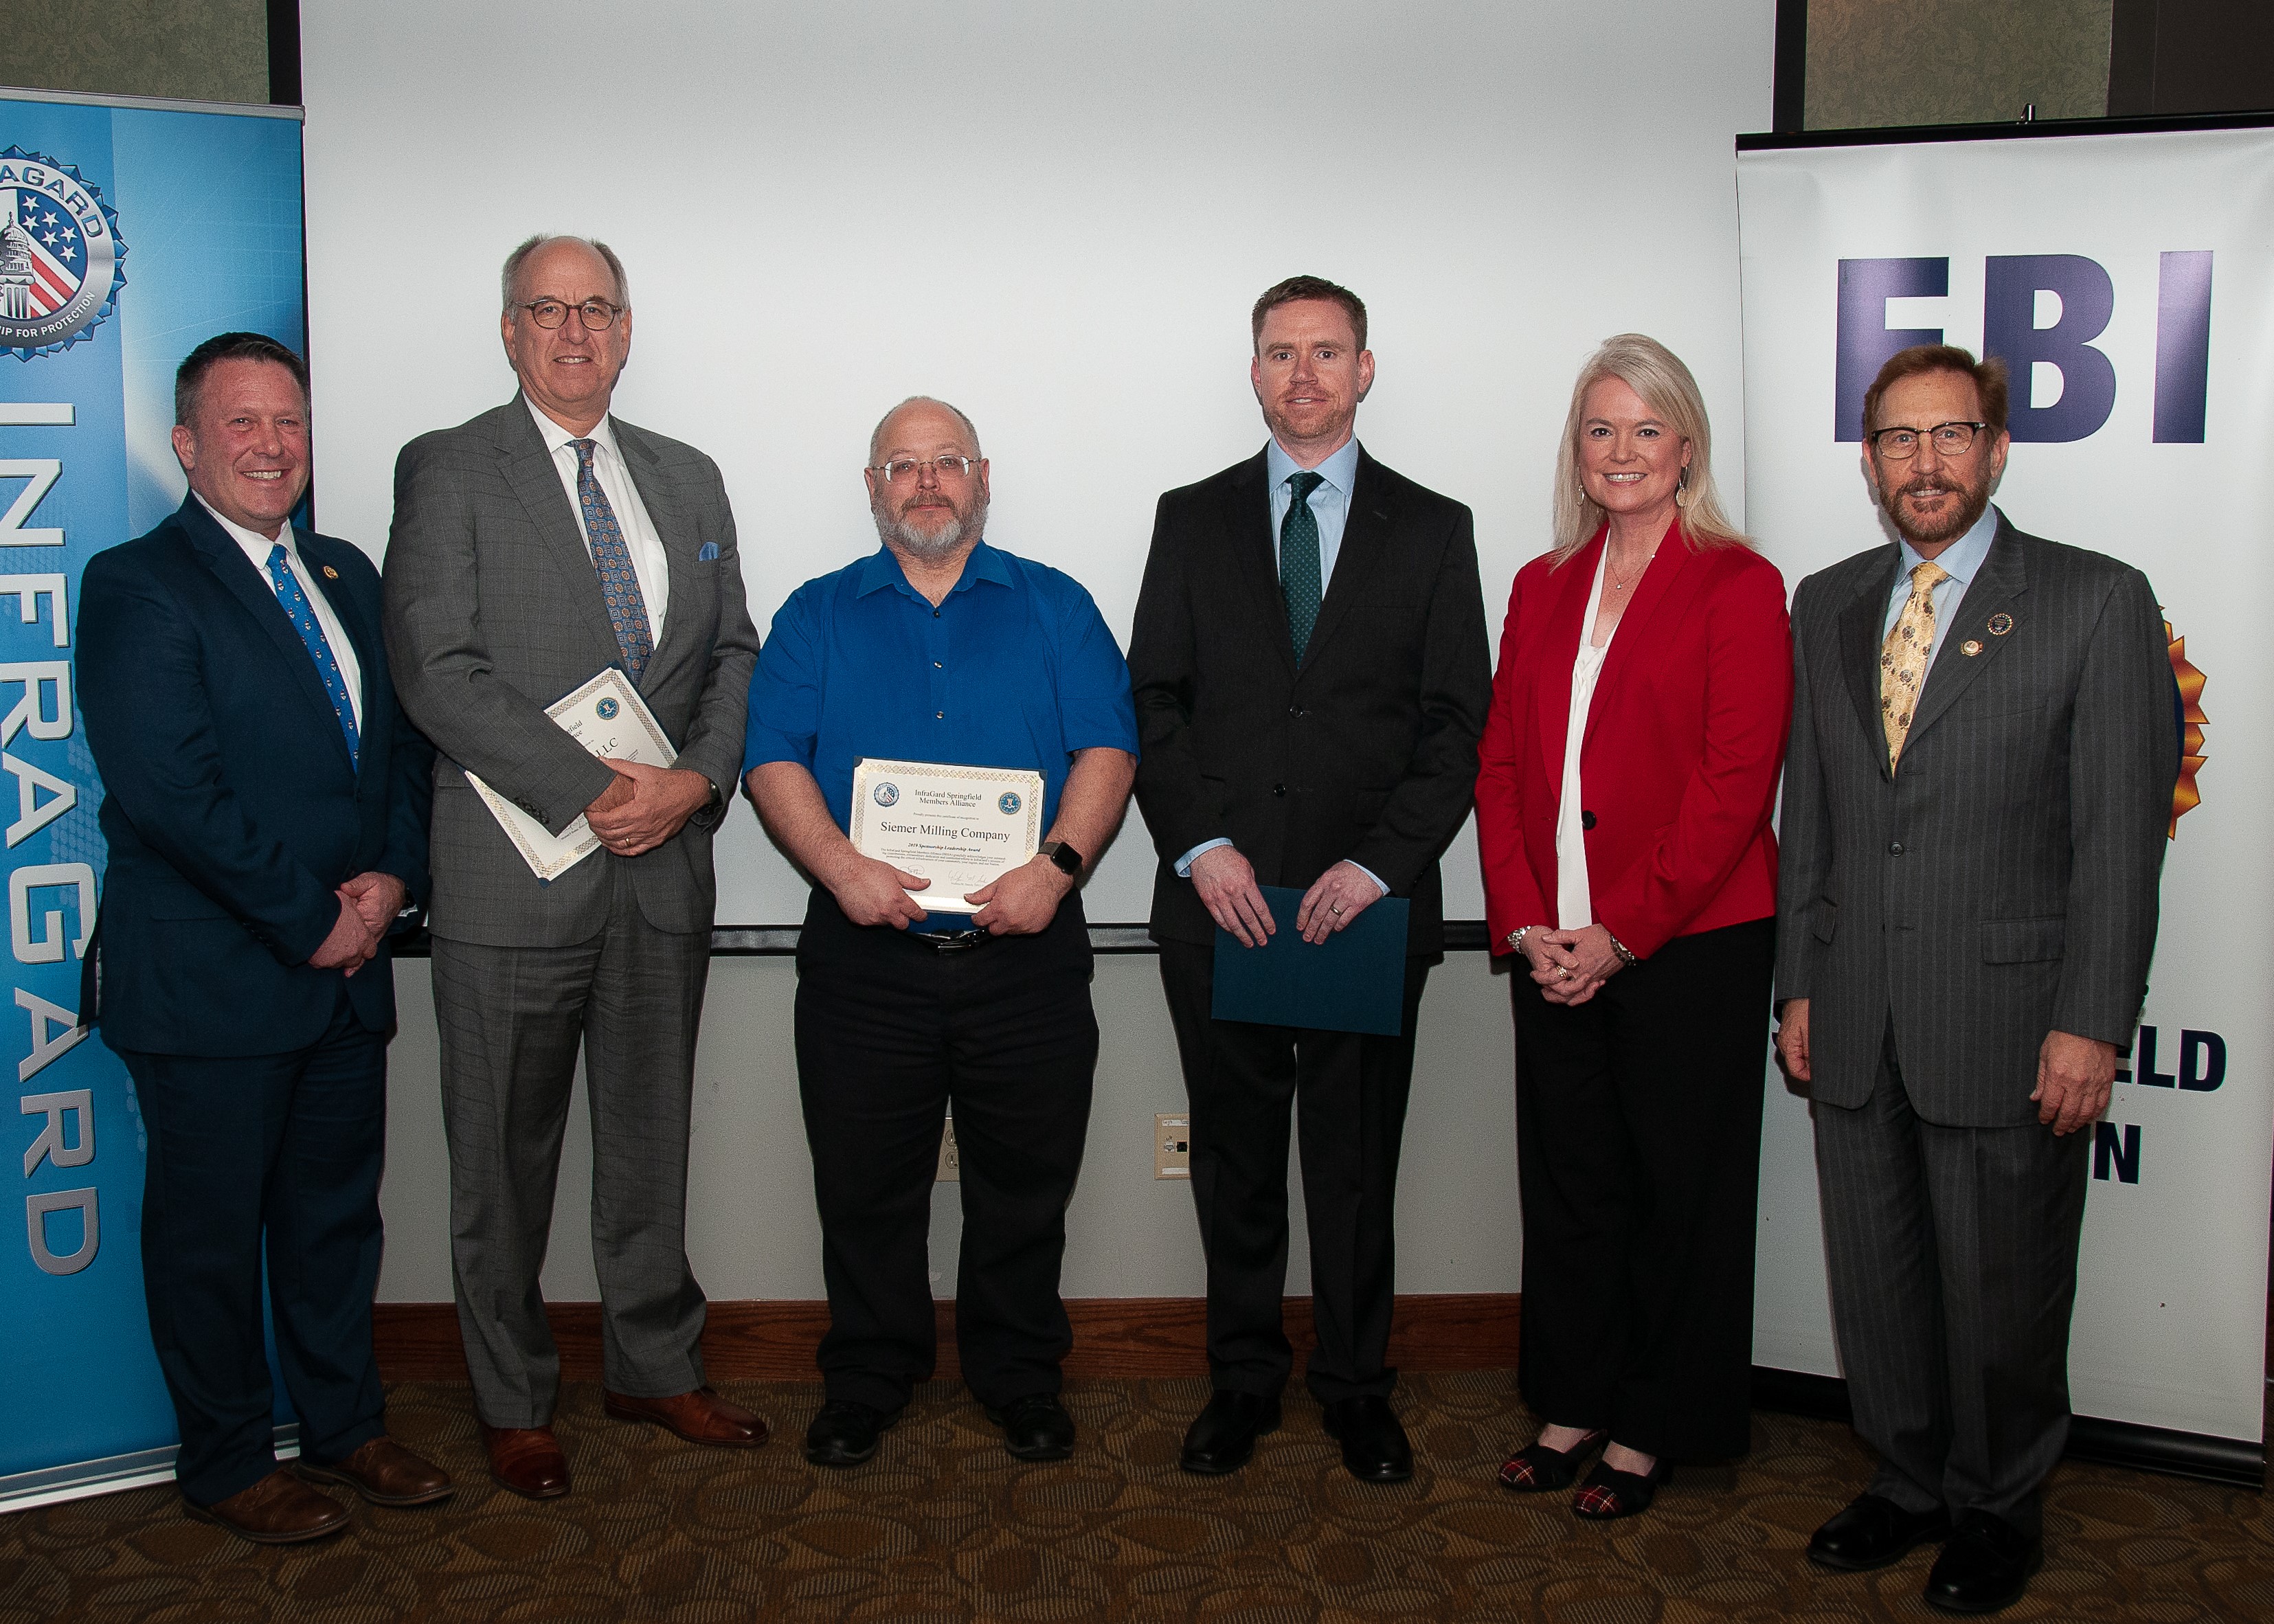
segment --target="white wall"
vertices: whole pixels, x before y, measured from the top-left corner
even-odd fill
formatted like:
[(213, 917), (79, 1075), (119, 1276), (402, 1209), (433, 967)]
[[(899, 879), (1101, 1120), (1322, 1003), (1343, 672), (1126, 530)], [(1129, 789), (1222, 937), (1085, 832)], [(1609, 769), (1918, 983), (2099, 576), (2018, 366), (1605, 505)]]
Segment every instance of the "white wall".
[[(303, 6), (312, 335), (321, 526), (380, 553), (398, 446), (508, 398), (513, 386), (495, 337), (498, 262), (533, 229), (598, 234), (625, 256), (636, 305), (636, 350), (617, 398), (623, 416), (710, 451), (734, 501), (759, 627), (795, 584), (874, 548), (858, 473), (874, 419), (907, 393), (942, 395), (975, 417), (995, 468), (991, 540), (1075, 574), (1126, 640), (1157, 494), (1253, 453), (1264, 436), (1246, 378), (1247, 309), (1261, 289), (1298, 270), (1333, 276), (1368, 300), (1380, 375), (1359, 430), (1385, 462), (1475, 508), (1487, 605), (1495, 628), (1514, 569), (1545, 545), (1548, 467), (1577, 364), (1611, 332), (1652, 332), (1692, 364), (1719, 426), (1724, 490), (1743, 489), (1733, 133), (1768, 124), (1772, 0), (1384, 4), (1140, 1), (1118, 6), (893, 0), (834, 4), (310, 0)], [(690, 1244), (705, 1288), (719, 1297), (818, 1297), (818, 1240), (787, 1044), (794, 971), (780, 959), (716, 963), (698, 1079)], [(1470, 953), (1438, 971), (1426, 1008), (1401, 1194), (1402, 1290), (1510, 1290), (1517, 1281), (1510, 1048), (1504, 985)], [(1153, 961), (1101, 959), (1096, 990), (1105, 1050), (1065, 1280), (1070, 1296), (1194, 1294), (1202, 1280), (1187, 1188), (1150, 1177), (1152, 1116), (1185, 1104)], [(424, 966), (404, 965), (387, 1188), (388, 1301), (448, 1297), (447, 1188)], [(795, 923), (804, 889), (742, 810), (720, 844), (721, 925)], [(587, 1142), (573, 1129), (547, 1290), (566, 1300), (594, 1294), (584, 1225)], [(1142, 920), (1153, 857), (1133, 815), (1086, 898), (1093, 921)], [(1450, 914), (1483, 912), (1468, 836), (1447, 858)], [(956, 1222), (944, 1192), (934, 1256), (952, 1282)]]
[[(759, 627), (795, 584), (875, 547), (858, 474), (873, 421), (910, 392), (942, 395), (975, 417), (995, 468), (992, 540), (1075, 574), (1126, 640), (1156, 496), (1254, 452), (1264, 437), (1246, 377), (1247, 309), (1262, 288), (1300, 269), (1344, 281), (1369, 301), (1380, 378), (1359, 428), (1385, 462), (1473, 506), (1493, 625), (1517, 566), (1545, 546), (1548, 465), (1577, 361), (1610, 332), (1650, 331), (1691, 363), (1721, 430), (1725, 491), (1743, 489), (1733, 133), (1768, 125), (1772, 0), (1379, 4), (1139, 0), (1116, 6), (901, 0), (817, 4), (403, 0), (385, 6), (310, 0), (304, 8), (310, 297), (321, 526), (379, 553), (389, 523), (392, 460), (405, 440), (495, 405), (514, 387), (496, 339), (497, 265), (532, 229), (596, 233), (624, 254), (637, 309), (636, 352), (617, 398), (623, 416), (710, 451), (735, 504)], [(804, 887), (746, 816), (720, 843), (720, 924), (796, 923)], [(1094, 921), (1142, 920), (1153, 857), (1134, 816), (1088, 893)], [(1470, 839), (1449, 857), (1449, 913), (1482, 914)]]

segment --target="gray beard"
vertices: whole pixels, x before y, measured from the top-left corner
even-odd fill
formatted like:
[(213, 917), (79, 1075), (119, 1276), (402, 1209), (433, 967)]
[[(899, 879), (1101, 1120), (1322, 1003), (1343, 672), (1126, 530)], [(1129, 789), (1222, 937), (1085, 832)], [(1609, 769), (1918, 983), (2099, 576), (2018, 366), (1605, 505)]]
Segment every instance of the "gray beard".
[(1891, 498), (1882, 496), (1881, 504), (1896, 532), (1914, 545), (1932, 545), (1955, 540), (1971, 530), (1987, 510), (1990, 503), (1990, 492), (1986, 484), (1980, 491), (1967, 495), (1949, 529), (1941, 534), (1916, 534), (1906, 522), (1901, 511), (1901, 488)]
[(926, 532), (904, 521), (889, 520), (881, 515), (875, 515), (880, 538), (888, 547), (930, 563), (949, 557), (968, 537), (975, 540), (983, 530), (986, 510), (983, 506), (975, 511), (968, 531), (960, 517), (952, 517), (935, 531)]

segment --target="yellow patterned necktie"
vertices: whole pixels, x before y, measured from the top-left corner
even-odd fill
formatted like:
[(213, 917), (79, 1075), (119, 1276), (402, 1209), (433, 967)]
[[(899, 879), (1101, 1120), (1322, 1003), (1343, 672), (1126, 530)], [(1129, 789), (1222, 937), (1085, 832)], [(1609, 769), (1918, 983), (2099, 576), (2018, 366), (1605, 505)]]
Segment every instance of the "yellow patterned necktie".
[(1896, 622), (1884, 642), (1880, 661), (1882, 718), (1892, 771), (1898, 762), (1914, 716), (1935, 636), (1935, 613), (1931, 593), (1936, 585), (1948, 577), (1948, 573), (1931, 561), (1919, 563), (1911, 572), (1911, 592)]

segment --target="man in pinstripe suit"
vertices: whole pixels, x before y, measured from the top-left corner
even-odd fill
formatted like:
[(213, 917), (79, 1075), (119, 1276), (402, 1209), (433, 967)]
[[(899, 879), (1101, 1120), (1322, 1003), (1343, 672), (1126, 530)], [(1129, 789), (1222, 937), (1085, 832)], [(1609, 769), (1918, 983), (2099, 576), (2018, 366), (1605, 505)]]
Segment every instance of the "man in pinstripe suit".
[(1816, 1532), (1808, 1554), (1821, 1566), (1852, 1570), (1883, 1567), (1927, 1540), (1945, 1541), (1924, 1598), (1946, 1612), (1993, 1612), (2019, 1598), (2042, 1560), (2040, 1490), (2067, 1436), (2067, 1348), (2091, 1135), (2144, 996), (2177, 754), (2165, 643), (2154, 593), (2141, 572), (2106, 557), (2023, 534), (1988, 503), (2008, 451), (2005, 368), (1954, 348), (1922, 345), (1892, 357), (1865, 397), (1864, 466), (1899, 538), (1807, 578), (1795, 594), (1796, 708), (1782, 808), (1778, 1053), (1811, 1094), (1834, 1317), (1857, 1430), (1882, 1457), (1869, 1490)]

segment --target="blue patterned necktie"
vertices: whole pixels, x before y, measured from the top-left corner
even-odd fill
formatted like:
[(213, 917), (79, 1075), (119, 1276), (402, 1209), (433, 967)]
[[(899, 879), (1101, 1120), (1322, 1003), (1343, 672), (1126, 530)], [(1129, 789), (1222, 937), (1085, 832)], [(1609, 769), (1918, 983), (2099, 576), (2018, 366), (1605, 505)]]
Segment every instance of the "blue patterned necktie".
[(578, 491), (588, 542), (610, 619), (628, 673), (636, 685), (653, 650), (651, 628), (641, 589), (618, 521), (594, 470), (595, 440), (579, 439), (571, 441), (579, 458)]
[(267, 569), (279, 601), (311, 656), (343, 733), (352, 764), (359, 769), (359, 733), (344, 678), (332, 649), (290, 565), (286, 546), (279, 540), (267, 558)]
[(1317, 620), (1322, 596), (1319, 523), (1308, 506), (1308, 498), (1324, 477), (1314, 471), (1299, 470), (1287, 478), (1293, 497), (1282, 526), (1279, 552), (1282, 583), (1295, 657), (1300, 664)]

